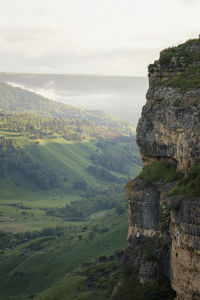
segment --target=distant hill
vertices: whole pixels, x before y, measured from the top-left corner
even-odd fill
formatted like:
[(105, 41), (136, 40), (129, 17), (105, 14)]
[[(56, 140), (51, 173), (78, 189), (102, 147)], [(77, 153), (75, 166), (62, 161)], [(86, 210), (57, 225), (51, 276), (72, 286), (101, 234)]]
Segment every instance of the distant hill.
[(100, 125), (114, 127), (130, 127), (127, 123), (111, 116), (101, 111), (95, 111), (87, 110), (61, 103), (50, 100), (38, 94), (28, 91), (24, 89), (12, 86), (4, 82), (0, 82), (0, 109), (5, 111), (12, 112), (25, 112), (36, 113), (41, 115), (73, 119), (92, 121), (97, 125)]
[(144, 77), (118, 76), (89, 75), (83, 74), (53, 74), (7, 73), (0, 73), (0, 80), (19, 87), (35, 92), (55, 101), (61, 102), (86, 109), (97, 110), (101, 110), (117, 117), (122, 120), (130, 122), (136, 125), (141, 112), (142, 107), (145, 102), (145, 95), (147, 88), (147, 79)]
[(89, 91), (94, 93), (98, 90), (100, 93), (107, 91), (113, 91), (113, 87), (118, 93), (123, 90), (125, 95), (128, 91), (127, 91), (132, 85), (135, 90), (139, 90), (146, 82), (145, 77), (118, 76), (114, 76), (110, 75), (106, 76), (100, 75), (74, 74), (62, 74), (28, 73), (12, 73), (0, 72), (0, 80), (7, 82), (14, 82), (25, 85), (27, 88), (36, 87), (41, 88), (45, 86), (47, 89), (47, 85), (50, 87), (54, 87), (61, 90), (66, 89), (70, 91), (74, 90), (82, 92), (87, 92)]

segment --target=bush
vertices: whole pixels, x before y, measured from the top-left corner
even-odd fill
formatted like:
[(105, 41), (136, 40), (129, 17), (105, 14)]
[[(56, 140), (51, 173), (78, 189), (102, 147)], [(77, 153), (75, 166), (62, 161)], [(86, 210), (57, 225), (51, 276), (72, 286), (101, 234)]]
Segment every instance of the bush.
[(175, 87), (179, 88), (183, 90), (191, 90), (195, 89), (200, 88), (200, 67), (190, 67), (186, 69), (186, 71), (175, 77), (169, 80), (162, 82), (162, 85), (168, 87)]
[(123, 264), (120, 281), (120, 285), (116, 292), (112, 297), (111, 299), (114, 300), (165, 300), (174, 299), (175, 297), (175, 292), (171, 289), (169, 280), (166, 276), (162, 276), (152, 284), (143, 284), (139, 283), (138, 278), (138, 270), (135, 270), (131, 269), (129, 264), (128, 263), (124, 265)]
[(124, 213), (126, 210), (125, 204), (120, 203), (116, 206), (115, 211), (118, 215), (120, 215), (124, 214)]
[(83, 191), (87, 190), (87, 182), (83, 180), (79, 180), (81, 181), (75, 181), (74, 184), (74, 189), (83, 190), (85, 190)]
[(143, 256), (143, 260), (146, 261), (155, 261), (156, 259), (156, 258), (152, 250), (153, 249), (147, 248), (145, 250), (144, 248)]
[(182, 175), (176, 171), (176, 165), (177, 164), (166, 161), (160, 161), (152, 163), (151, 164), (143, 168), (142, 172), (138, 175), (146, 181), (157, 181), (162, 180), (165, 182), (172, 182), (180, 178)]
[(179, 180), (179, 181), (175, 187), (171, 190), (170, 195), (179, 194), (193, 198), (199, 196), (200, 194), (200, 164), (198, 164), (195, 168), (191, 169), (186, 176)]

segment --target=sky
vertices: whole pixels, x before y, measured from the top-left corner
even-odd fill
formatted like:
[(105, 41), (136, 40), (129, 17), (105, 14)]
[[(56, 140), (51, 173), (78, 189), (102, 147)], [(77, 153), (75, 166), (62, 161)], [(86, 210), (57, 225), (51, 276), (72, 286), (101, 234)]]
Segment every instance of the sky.
[(84, 74), (116, 75), (129, 76), (146, 76), (148, 64), (158, 58), (159, 52), (164, 48), (176, 45), (190, 38), (197, 38), (200, 33), (200, 0), (83, 0), (0, 0), (0, 72), (28, 72)]

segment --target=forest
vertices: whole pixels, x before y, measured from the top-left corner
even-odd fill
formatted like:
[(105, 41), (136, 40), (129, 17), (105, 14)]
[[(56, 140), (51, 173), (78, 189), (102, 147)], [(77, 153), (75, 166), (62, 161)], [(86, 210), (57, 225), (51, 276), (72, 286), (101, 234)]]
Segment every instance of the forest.
[(127, 219), (124, 187), (126, 182), (139, 173), (141, 169), (141, 164), (135, 138), (135, 130), (133, 126), (101, 112), (89, 111), (57, 103), (33, 93), (4, 84), (0, 82), (0, 190), (0, 270), (0, 299), (26, 300), (33, 299), (38, 300), (71, 298), (72, 293), (88, 299), (94, 299), (94, 294), (103, 299), (108, 299), (118, 277), (120, 268), (127, 229)]
[[(136, 163), (139, 167), (141, 163), (137, 154), (133, 156), (133, 152), (138, 152), (135, 143), (134, 136), (127, 135), (124, 129), (106, 127), (106, 126), (96, 126), (93, 121), (75, 120), (65, 119), (53, 117), (45, 117), (34, 114), (22, 113), (11, 113), (1, 112), (0, 117), (0, 132), (8, 135), (0, 137), (0, 176), (4, 177), (14, 171), (20, 172), (29, 179), (36, 183), (37, 186), (42, 189), (56, 188), (59, 184), (57, 174), (41, 161), (23, 149), (20, 145), (19, 140), (25, 138), (30, 141), (33, 140), (36, 146), (40, 143), (42, 139), (46, 139), (50, 140), (62, 138), (69, 142), (81, 142), (96, 141), (97, 150), (90, 155), (91, 164), (86, 169), (89, 174), (99, 179), (105, 180), (109, 182), (123, 183), (124, 181), (109, 171), (117, 172), (129, 175), (130, 167), (130, 163)], [(74, 182), (74, 188), (83, 189), (83, 186)], [(123, 142), (123, 147), (120, 146)], [(85, 189), (87, 184), (86, 182)]]

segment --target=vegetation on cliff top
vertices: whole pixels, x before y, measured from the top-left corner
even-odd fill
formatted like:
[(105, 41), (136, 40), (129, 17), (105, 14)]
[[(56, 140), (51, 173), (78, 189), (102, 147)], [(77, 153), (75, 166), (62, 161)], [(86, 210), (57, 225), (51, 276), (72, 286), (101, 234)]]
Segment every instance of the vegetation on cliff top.
[(189, 65), (200, 61), (200, 49), (199, 51), (200, 43), (200, 39), (191, 39), (175, 47), (170, 47), (161, 51), (160, 53), (160, 57), (159, 62), (161, 66), (166, 66), (168, 67), (172, 61), (172, 57), (174, 57), (176, 61), (176, 63), (175, 61), (177, 67), (186, 67)]
[(180, 194), (186, 197), (194, 198), (200, 195), (200, 164), (198, 164), (195, 168), (191, 169), (186, 176), (179, 180), (179, 181), (176, 186), (172, 189), (171, 194)]
[(143, 178), (144, 180), (149, 182), (152, 181), (157, 181), (162, 180), (165, 182), (172, 182), (180, 178), (181, 176), (181, 174), (176, 171), (176, 165), (177, 164), (166, 161), (157, 161), (159, 162), (154, 162), (144, 167), (142, 171), (139, 175), (139, 177)]
[(171, 47), (164, 50), (160, 52), (160, 56), (159, 60), (154, 62), (154, 64), (149, 64), (149, 70), (150, 74), (152, 74), (159, 69), (158, 71), (162, 73), (162, 71), (177, 72), (172, 78), (161, 82), (160, 84), (163, 86), (172, 87), (176, 87), (186, 91), (194, 89), (200, 88), (200, 39), (191, 39), (182, 44), (181, 44), (176, 47)]
[(176, 87), (181, 89), (187, 91), (195, 89), (200, 88), (200, 67), (198, 66), (196, 67), (188, 67), (184, 72), (179, 75), (176, 76), (169, 80), (162, 82), (162, 85), (168, 87)]
[(167, 183), (168, 182), (172, 182), (177, 181), (177, 183), (173, 189), (170, 192), (171, 195), (175, 194), (179, 194), (188, 197), (192, 198), (196, 197), (200, 195), (200, 164), (199, 164), (194, 168), (190, 169), (187, 175), (183, 177), (182, 173), (176, 171), (176, 164), (169, 162), (164, 161), (160, 161), (158, 162), (154, 162), (143, 168), (142, 172), (138, 176), (146, 181), (151, 182), (162, 180)]

